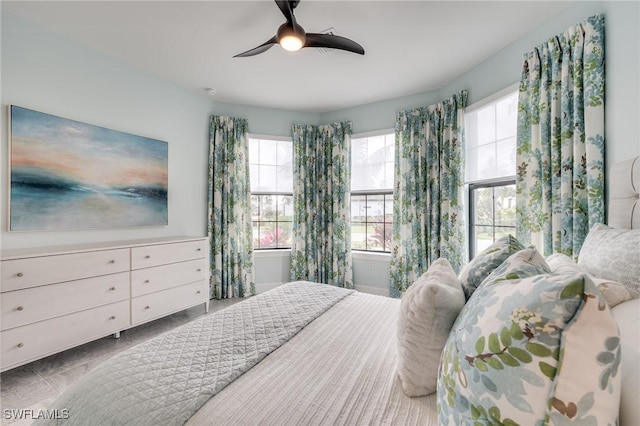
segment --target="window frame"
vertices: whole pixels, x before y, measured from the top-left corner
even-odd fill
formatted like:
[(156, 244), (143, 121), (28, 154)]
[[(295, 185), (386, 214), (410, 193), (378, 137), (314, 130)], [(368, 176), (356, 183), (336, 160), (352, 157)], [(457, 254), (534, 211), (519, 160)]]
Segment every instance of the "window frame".
[[(387, 189), (379, 189), (357, 190), (350, 192), (350, 206), (354, 196), (384, 196), (383, 201), (387, 196), (391, 196), (392, 210), (393, 208), (393, 203), (394, 187)], [(351, 142), (355, 139), (360, 139), (391, 135), (394, 137), (394, 147), (395, 145), (395, 129), (391, 128), (351, 135)], [(391, 254), (391, 247), (385, 247), (384, 238), (383, 240), (383, 250), (372, 250), (367, 248), (363, 249), (353, 247), (353, 239), (351, 242), (350, 250), (360, 253), (373, 253), (387, 255)], [(350, 227), (349, 232), (352, 233), (353, 220), (350, 207)], [(366, 231), (366, 226), (369, 222), (367, 221), (368, 215), (366, 215), (364, 222), (358, 221), (357, 224), (364, 224)], [(393, 227), (393, 217), (391, 222), (382, 221), (382, 222), (370, 222), (372, 223), (380, 223), (384, 224), (388, 223)], [(368, 247), (368, 239), (366, 238), (368, 235), (365, 230), (365, 247)], [(382, 206), (385, 211), (386, 204)], [(394, 153), (394, 165), (395, 163), (395, 151)], [(351, 166), (353, 169), (353, 161)]]
[[(250, 144), (250, 140), (266, 140), (278, 142), (288, 142), (293, 144), (292, 138), (288, 137), (254, 134), (248, 134), (248, 141)], [(271, 196), (275, 197), (282, 196), (290, 196), (293, 204), (293, 187), (291, 192), (283, 191), (254, 191), (250, 189), (250, 197), (259, 196), (257, 197), (266, 196)], [(252, 232), (254, 228), (254, 223), (258, 223), (258, 234), (260, 229), (260, 224), (265, 223), (275, 223), (276, 228), (278, 228), (278, 223), (287, 223), (291, 224), (291, 229), (293, 226), (293, 218), (289, 221), (277, 221), (278, 213), (278, 209), (276, 206), (276, 220), (253, 220), (253, 211), (252, 214)], [(253, 250), (256, 251), (274, 251), (291, 250), (292, 246), (284, 247), (256, 247), (254, 243)], [(249, 165), (254, 164), (261, 164), (259, 163), (251, 163), (251, 158), (249, 158)], [(293, 171), (293, 154), (292, 156), (291, 162)]]
[[(489, 226), (493, 229), (494, 241), (496, 228), (506, 228), (513, 229), (513, 226), (496, 226), (495, 195), (495, 191), (492, 200), (492, 225), (476, 225), (475, 220), (476, 205), (474, 198), (474, 191), (481, 188), (494, 188), (516, 184), (515, 169), (512, 175), (495, 177), (488, 179), (483, 179), (466, 181), (465, 175), (466, 196), (468, 207), (466, 210), (467, 217), (468, 249), (469, 259), (473, 259), (477, 253), (475, 253), (476, 241), (475, 226)], [(465, 108), (465, 114), (473, 112), (486, 107), (491, 104), (495, 104), (499, 101), (515, 92), (519, 92), (519, 83), (515, 83), (497, 92), (496, 92)]]
[[(384, 235), (382, 244), (384, 249), (380, 250), (368, 249), (368, 238), (365, 238), (365, 247), (364, 249), (358, 248), (353, 248), (353, 241), (351, 244), (351, 248), (353, 251), (374, 253), (391, 253), (391, 247), (387, 247), (385, 242), (386, 238), (386, 224), (391, 225), (391, 231), (392, 233), (393, 217), (391, 222), (384, 221), (368, 221), (369, 215), (365, 214), (365, 222), (359, 221), (354, 222), (365, 227), (365, 237), (369, 235), (366, 231), (368, 224), (383, 224), (383, 229)], [(350, 196), (350, 201), (353, 201), (353, 196), (365, 196), (365, 204), (368, 196), (383, 196), (383, 213), (386, 209), (386, 202), (387, 196), (391, 196), (391, 207), (393, 210), (393, 190), (362, 190), (360, 191), (352, 192)], [(353, 227), (353, 218), (350, 218), (350, 226)], [(387, 216), (383, 214), (383, 219)]]
[(468, 207), (469, 223), (468, 227), (469, 233), (469, 244), (468, 248), (469, 252), (469, 259), (473, 259), (477, 253), (475, 253), (476, 241), (474, 230), (475, 226), (482, 226), (491, 227), (493, 231), (494, 240), (495, 242), (495, 228), (505, 228), (514, 229), (515, 226), (496, 225), (495, 196), (495, 191), (492, 197), (492, 224), (488, 225), (484, 224), (478, 225), (475, 222), (475, 212), (476, 204), (473, 195), (473, 191), (479, 189), (490, 188), (494, 189), (500, 187), (515, 185), (516, 181), (515, 176), (499, 178), (468, 183)]

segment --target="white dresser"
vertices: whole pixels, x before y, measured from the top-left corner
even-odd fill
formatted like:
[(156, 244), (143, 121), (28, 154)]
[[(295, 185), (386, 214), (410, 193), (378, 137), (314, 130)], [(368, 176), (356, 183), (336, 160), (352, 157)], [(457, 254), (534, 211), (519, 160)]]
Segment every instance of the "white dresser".
[(202, 303), (208, 312), (209, 294), (208, 288), (209, 266), (207, 238), (174, 237), (168, 238), (31, 249), (4, 250), (1, 254), (0, 310), (0, 372), (52, 354), (132, 327)]

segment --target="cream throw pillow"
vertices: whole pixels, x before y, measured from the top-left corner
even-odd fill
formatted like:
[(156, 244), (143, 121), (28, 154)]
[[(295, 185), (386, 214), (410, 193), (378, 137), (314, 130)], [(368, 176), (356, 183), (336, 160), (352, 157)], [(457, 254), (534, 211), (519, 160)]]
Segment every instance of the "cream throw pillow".
[(431, 264), (426, 273), (410, 286), (402, 298), (397, 331), (398, 352), (397, 363), (397, 372), (404, 392), (407, 396), (414, 397), (431, 394), (436, 391), (439, 362), (442, 350), (447, 340), (450, 330), (465, 302), (464, 292), (454, 270), (446, 259), (440, 258)]
[(604, 297), (610, 308), (612, 308), (626, 301), (640, 297), (640, 290), (625, 285), (608, 279), (598, 278), (593, 276), (587, 272), (585, 268), (575, 263), (569, 256), (558, 253), (547, 256), (546, 261), (553, 273), (560, 274), (582, 273), (587, 275), (592, 280)]

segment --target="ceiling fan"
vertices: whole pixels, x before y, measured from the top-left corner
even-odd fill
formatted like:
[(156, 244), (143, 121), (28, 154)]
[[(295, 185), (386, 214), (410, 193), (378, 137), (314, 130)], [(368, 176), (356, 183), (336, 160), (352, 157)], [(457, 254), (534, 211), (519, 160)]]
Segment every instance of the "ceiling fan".
[(287, 21), (278, 28), (276, 35), (264, 43), (254, 48), (242, 53), (236, 55), (233, 57), (247, 57), (256, 55), (266, 51), (276, 44), (280, 44), (285, 50), (292, 51), (296, 51), (300, 49), (309, 47), (338, 49), (364, 55), (364, 50), (361, 45), (347, 38), (331, 34), (313, 33), (306, 33), (304, 29), (297, 23), (292, 10), (299, 4), (300, 0), (288, 1), (274, 0), (285, 17)]

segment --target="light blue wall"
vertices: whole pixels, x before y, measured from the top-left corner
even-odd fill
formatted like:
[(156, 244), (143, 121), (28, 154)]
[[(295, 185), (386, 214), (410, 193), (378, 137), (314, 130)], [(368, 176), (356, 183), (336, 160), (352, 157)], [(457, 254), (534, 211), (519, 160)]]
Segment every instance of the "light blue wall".
[(0, 210), (0, 241), (3, 249), (157, 237), (176, 235), (206, 235), (206, 216), (208, 144), (208, 118), (214, 114), (244, 117), (248, 119), (252, 133), (289, 136), (292, 122), (316, 123), (319, 115), (218, 103), (205, 94), (199, 95), (182, 89), (70, 41), (9, 13), (3, 12), (1, 18), (1, 80), (2, 128), (7, 129), (7, 106), (12, 104), (117, 130), (167, 141), (169, 145), (169, 226), (158, 227), (81, 231), (45, 232), (7, 232), (8, 181), (8, 134), (2, 131), (2, 157), (0, 177), (0, 194), (2, 206)]

